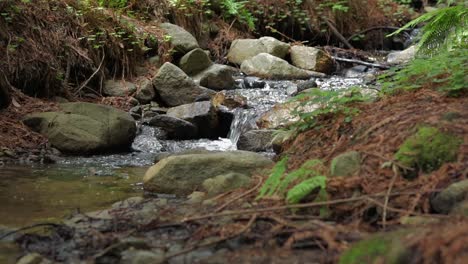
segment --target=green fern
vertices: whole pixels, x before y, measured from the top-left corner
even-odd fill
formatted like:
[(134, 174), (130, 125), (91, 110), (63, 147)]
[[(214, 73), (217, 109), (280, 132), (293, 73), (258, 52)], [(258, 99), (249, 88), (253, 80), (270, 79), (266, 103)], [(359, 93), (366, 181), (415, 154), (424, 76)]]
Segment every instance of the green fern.
[(286, 175), (279, 185), (278, 186), (277, 190), (275, 190), (276, 193), (281, 194), (285, 193), (288, 188), (290, 184), (296, 181), (306, 179), (310, 177), (311, 175), (314, 176), (320, 174), (320, 170), (323, 166), (323, 164), (320, 160), (314, 159), (312, 160), (306, 161), (300, 168)]
[(287, 168), (287, 165), (288, 157), (285, 157), (282, 159), (274, 166), (270, 175), (261, 188), (258, 197), (257, 195), (257, 199), (263, 198), (265, 196), (269, 196), (273, 195), (278, 186), (281, 182), (281, 179)]
[(466, 29), (468, 25), (468, 9), (462, 4), (459, 5), (438, 9), (427, 13), (411, 21), (395, 32), (389, 35), (390, 36), (401, 33), (402, 31), (416, 26), (422, 23), (428, 23), (423, 26), (421, 39), (418, 44), (418, 53), (425, 55), (433, 55), (442, 50), (448, 50), (454, 47), (467, 47), (468, 34)]
[(315, 176), (309, 179), (305, 180), (298, 184), (288, 191), (286, 199), (287, 203), (291, 204), (295, 204), (300, 202), (302, 200), (312, 192), (318, 188), (320, 188), (320, 190), (325, 190), (326, 188), (326, 178), (327, 177), (319, 175), (321, 176)]

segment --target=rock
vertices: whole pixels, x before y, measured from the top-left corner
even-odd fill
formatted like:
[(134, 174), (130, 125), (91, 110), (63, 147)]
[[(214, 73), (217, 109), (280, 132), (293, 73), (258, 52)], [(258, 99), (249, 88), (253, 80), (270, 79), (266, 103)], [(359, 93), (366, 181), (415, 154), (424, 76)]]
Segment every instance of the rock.
[(236, 71), (234, 68), (224, 65), (217, 64), (213, 64), (213, 65), (194, 76), (193, 77), (194, 81), (198, 84), (209, 89), (215, 90), (215, 91), (236, 89), (235, 82), (233, 75)]
[(194, 154), (203, 154), (216, 153), (219, 151), (213, 151), (207, 150), (203, 148), (197, 148), (195, 149), (190, 149), (179, 152), (174, 153), (168, 152), (164, 152), (156, 154), (154, 158), (154, 163), (157, 163), (162, 160), (168, 157), (175, 156), (185, 155)]
[(144, 177), (144, 188), (148, 191), (159, 193), (165, 193), (181, 195), (187, 195), (191, 193), (195, 190), (200, 190), (203, 182), (207, 179), (220, 175), (231, 173), (237, 173), (249, 176), (257, 170), (273, 164), (273, 162), (263, 156), (256, 153), (241, 151), (229, 151), (227, 152), (220, 152), (204, 154), (192, 154), (168, 157), (162, 160), (148, 170)]
[(298, 94), (314, 88), (317, 88), (318, 86), (318, 85), (315, 78), (312, 78), (312, 79), (301, 82), (297, 84), (295, 91), (292, 92), (291, 95), (294, 96)]
[(290, 51), (291, 59), (293, 65), (302, 69), (330, 74), (333, 70), (334, 66), (334, 61), (331, 56), (330, 56), (325, 52), (319, 49), (313, 47), (299, 46), (292, 46)]
[(463, 202), (468, 200), (468, 180), (463, 180), (458, 182), (457, 182), (450, 185), (434, 197), (431, 201), (431, 205), (434, 210), (438, 213), (442, 213), (447, 214), (454, 208), (459, 204)]
[(215, 107), (224, 106), (231, 110), (235, 108), (247, 108), (247, 98), (236, 93), (231, 92), (227, 91), (222, 91), (215, 94), (212, 99), (211, 98), (212, 103)]
[(16, 263), (17, 264), (41, 264), (52, 263), (52, 262), (46, 259), (39, 254), (37, 253), (30, 253), (20, 258)]
[(175, 50), (184, 54), (194, 49), (199, 48), (198, 42), (191, 34), (181, 27), (170, 23), (161, 23), (160, 26), (166, 33), (170, 42), (174, 46)]
[(468, 201), (466, 198), (465, 200), (455, 205), (450, 212), (450, 215), (459, 216), (468, 217)]
[(410, 252), (410, 247), (404, 246), (416, 231), (403, 230), (387, 233), (379, 233), (371, 236), (361, 241), (352, 244), (350, 248), (341, 254), (339, 261), (340, 264), (350, 264), (373, 263), (410, 263), (407, 258)]
[(168, 116), (175, 117), (190, 122), (195, 125), (198, 129), (199, 137), (206, 138), (217, 138), (218, 136), (217, 130), (219, 126), (219, 122), (217, 110), (215, 108), (209, 101), (204, 101), (202, 102), (198, 102), (177, 106), (179, 107), (170, 108), (167, 113)]
[(393, 65), (404, 64), (414, 59), (417, 50), (415, 45), (414, 47), (414, 45), (402, 51), (398, 51), (392, 52), (387, 56), (387, 63)]
[(180, 59), (179, 66), (185, 73), (189, 75), (193, 75), (198, 73), (206, 69), (212, 65), (213, 64), (208, 55), (202, 49), (198, 48), (191, 51), (186, 54)]
[(312, 112), (319, 107), (316, 105), (312, 105), (308, 104), (302, 107), (299, 102), (293, 101), (275, 105), (272, 109), (262, 115), (256, 122), (258, 127), (262, 129), (276, 129), (287, 126), (299, 121), (299, 116), (293, 114), (293, 110), (294, 111)]
[(145, 250), (129, 249), (130, 250), (126, 250), (121, 253), (121, 259), (119, 263), (122, 264), (160, 264), (165, 263), (165, 255), (163, 251), (159, 249), (149, 251)]
[(355, 151), (351, 151), (339, 155), (332, 160), (331, 164), (330, 173), (331, 171), (331, 176), (351, 176), (359, 172), (361, 164), (361, 156), (359, 152)]
[(266, 53), (261, 53), (251, 58), (244, 61), (241, 66), (241, 71), (246, 74), (268, 79), (307, 79), (314, 76), (322, 76), (324, 75), (304, 70), (291, 65), (287, 61)]
[(345, 75), (346, 78), (358, 78), (364, 76), (362, 75), (366, 75), (367, 70), (367, 66), (361, 65), (357, 65), (359, 66), (355, 66), (346, 70), (344, 75)]
[(150, 126), (158, 127), (159, 128), (166, 132), (167, 138), (170, 139), (182, 140), (193, 139), (197, 137), (198, 131), (197, 127), (191, 123), (187, 121), (174, 117), (166, 115), (157, 115), (148, 122)]
[(270, 54), (279, 58), (285, 58), (289, 51), (289, 44), (280, 41), (274, 38), (270, 37), (263, 37), (259, 39), (242, 39), (234, 40), (231, 45), (230, 49), (227, 56), (228, 61), (235, 64), (242, 64), (246, 60), (251, 58), (261, 53), (266, 53)]
[(160, 57), (156, 55), (157, 56), (155, 56), (148, 58), (148, 63), (152, 66), (154, 66), (159, 67), (161, 64), (161, 59)]
[(188, 196), (189, 200), (187, 200), (187, 203), (192, 204), (198, 204), (202, 203), (205, 199), (206, 198), (206, 194), (205, 192), (201, 192), (195, 191), (197, 192), (194, 192)]
[(194, 102), (196, 98), (204, 94), (210, 93), (214, 94), (214, 92), (208, 89), (198, 86), (192, 79), (176, 66), (168, 62), (166, 62), (159, 70), (157, 74), (153, 80), (153, 84), (162, 102), (168, 106), (177, 106)]
[(136, 128), (135, 121), (128, 113), (109, 106), (87, 103), (68, 103), (60, 105), (64, 112), (52, 112), (38, 113), (27, 115), (22, 121), (33, 130), (45, 135), (53, 146), (63, 152), (75, 154), (87, 154), (105, 152), (112, 152), (129, 149), (132, 142), (136, 134)]
[(455, 161), (458, 153), (459, 147), (463, 140), (449, 134), (440, 132), (436, 127), (420, 127), (416, 133), (405, 140), (395, 155), (395, 159), (403, 165), (414, 169), (414, 172), (404, 172), (405, 176), (411, 178), (417, 176), (418, 171), (430, 172), (439, 168), (443, 163), (448, 162)]
[(270, 150), (272, 147), (272, 142), (274, 135), (273, 135), (276, 130), (251, 130), (242, 134), (239, 139), (237, 143), (237, 148), (240, 150), (244, 150), (257, 152)]
[(107, 80), (104, 84), (103, 89), (103, 93), (108, 96), (111, 96), (122, 97), (131, 95), (136, 92), (137, 88), (135, 84), (122, 80)]
[(252, 77), (248, 76), (244, 78), (243, 83), (245, 88), (250, 89), (260, 89), (265, 87), (266, 86), (266, 82), (257, 77)]
[(235, 173), (231, 172), (223, 175), (219, 175), (215, 177), (207, 179), (202, 183), (203, 188), (211, 195), (214, 195), (226, 192), (235, 189), (247, 186), (251, 183), (251, 178), (245, 175), (239, 173)]
[(146, 78), (141, 78), (137, 83), (138, 88), (137, 89), (136, 94), (133, 96), (142, 104), (146, 104), (150, 102), (155, 98), (156, 94), (156, 92), (153, 86), (153, 84), (151, 80)]

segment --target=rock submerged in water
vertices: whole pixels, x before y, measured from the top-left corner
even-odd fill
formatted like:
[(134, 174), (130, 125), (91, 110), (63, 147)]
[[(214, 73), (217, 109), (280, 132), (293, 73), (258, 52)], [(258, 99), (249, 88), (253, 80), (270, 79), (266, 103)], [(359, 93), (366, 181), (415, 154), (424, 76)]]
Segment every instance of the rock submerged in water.
[(65, 153), (78, 154), (91, 154), (105, 152), (112, 152), (129, 149), (132, 142), (136, 135), (136, 128), (135, 121), (130, 114), (115, 108), (103, 105), (88, 103), (66, 103), (60, 105), (64, 112), (50, 112), (38, 113), (27, 115), (22, 122), (33, 130), (46, 136), (54, 147)]
[(241, 71), (248, 75), (256, 76), (261, 78), (272, 79), (308, 79), (311, 77), (321, 77), (325, 76), (324, 74), (305, 70), (301, 69), (289, 64), (288, 62), (284, 60), (274, 56), (267, 53), (261, 53), (253, 57), (244, 61), (241, 66)]
[(289, 51), (289, 44), (280, 41), (272, 37), (263, 37), (258, 39), (238, 39), (233, 41), (227, 56), (228, 61), (232, 63), (240, 65), (246, 60), (251, 58), (261, 53), (267, 53), (279, 58), (285, 58)]
[(214, 91), (199, 86), (183, 71), (172, 63), (166, 62), (159, 70), (157, 74), (153, 80), (153, 84), (162, 102), (170, 107), (177, 106), (194, 102), (200, 96), (204, 94), (214, 94)]
[(271, 160), (257, 153), (242, 151), (230, 151), (226, 152), (219, 152), (203, 154), (193, 154), (174, 156), (169, 157), (162, 160), (148, 170), (143, 178), (145, 190), (152, 192), (182, 195), (187, 195), (196, 190), (200, 190), (204, 181), (210, 178), (231, 173), (237, 173), (249, 176), (257, 170), (273, 164)]

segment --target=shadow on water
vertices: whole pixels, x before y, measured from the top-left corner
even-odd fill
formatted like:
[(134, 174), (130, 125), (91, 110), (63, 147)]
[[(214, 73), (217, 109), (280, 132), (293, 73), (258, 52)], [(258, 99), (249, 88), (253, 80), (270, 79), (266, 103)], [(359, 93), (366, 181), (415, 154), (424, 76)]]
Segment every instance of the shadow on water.
[(34, 166), (8, 165), (0, 169), (0, 226), (19, 227), (38, 222), (51, 221), (61, 218), (79, 210), (84, 211), (89, 211), (103, 209), (115, 202), (134, 196), (142, 196), (142, 190), (140, 182), (147, 167), (119, 168), (102, 170), (98, 167), (86, 166), (70, 166), (62, 165), (44, 166), (40, 165)]

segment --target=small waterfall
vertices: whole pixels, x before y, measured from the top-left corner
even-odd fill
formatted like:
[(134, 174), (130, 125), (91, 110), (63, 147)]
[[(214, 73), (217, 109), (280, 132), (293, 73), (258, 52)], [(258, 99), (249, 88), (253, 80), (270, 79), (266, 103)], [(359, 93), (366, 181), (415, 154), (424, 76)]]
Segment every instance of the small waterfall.
[(258, 114), (255, 110), (249, 109), (238, 109), (233, 110), (234, 115), (234, 119), (231, 125), (230, 130), (228, 137), (234, 145), (236, 145), (242, 133), (252, 129), (256, 129), (257, 127), (255, 120)]

